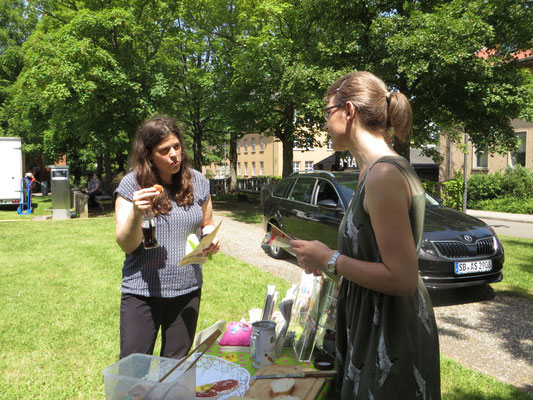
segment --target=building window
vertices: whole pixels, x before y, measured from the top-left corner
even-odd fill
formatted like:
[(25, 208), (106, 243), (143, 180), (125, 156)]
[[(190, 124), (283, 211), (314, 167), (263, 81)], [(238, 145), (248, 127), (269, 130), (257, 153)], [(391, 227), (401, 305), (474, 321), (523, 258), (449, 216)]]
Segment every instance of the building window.
[(244, 162), (244, 176), (248, 176), (248, 162)]
[(313, 171), (313, 162), (311, 161), (305, 161), (305, 171)]
[(474, 155), (473, 168), (480, 169), (487, 169), (488, 167), (488, 152), (484, 150), (476, 149), (474, 149)]
[(263, 152), (264, 150), (264, 138), (262, 135), (260, 138), (260, 151)]
[(261, 176), (264, 175), (264, 162), (262, 161), (260, 161), (260, 174)]
[(244, 139), (244, 153), (247, 153), (248, 151), (248, 139)]
[(241, 141), (239, 140), (237, 140), (237, 153), (240, 153), (241, 147)]
[(255, 153), (255, 148), (256, 142), (255, 138), (251, 138), (251, 141), (252, 153)]
[(311, 138), (298, 138), (294, 140), (294, 145), (293, 149), (296, 150), (305, 151), (312, 150), (313, 148), (313, 139)]
[(298, 161), (294, 161), (293, 164), (293, 172), (300, 172), (300, 162)]
[(241, 176), (241, 164), (239, 161), (237, 164), (237, 175), (240, 176)]
[(512, 166), (520, 165), (524, 167), (525, 167), (526, 153), (526, 132), (516, 132), (517, 137), (518, 136), (519, 140), (519, 144), (518, 149), (514, 152), (511, 153)]

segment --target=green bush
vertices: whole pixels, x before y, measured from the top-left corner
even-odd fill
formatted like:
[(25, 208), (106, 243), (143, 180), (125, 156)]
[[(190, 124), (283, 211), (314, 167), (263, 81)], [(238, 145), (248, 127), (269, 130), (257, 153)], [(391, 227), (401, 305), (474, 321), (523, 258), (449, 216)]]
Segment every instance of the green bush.
[(508, 167), (503, 174), (499, 172), (487, 175), (475, 174), (470, 177), (468, 181), (468, 200), (469, 206), (483, 200), (499, 199), (507, 196), (511, 196), (519, 198), (528, 198), (533, 196), (533, 173), (529, 170), (519, 165), (514, 167)]
[(503, 189), (503, 175), (498, 172), (497, 173), (488, 175), (484, 174), (475, 174), (471, 175), (467, 182), (468, 192), (468, 199), (469, 203), (484, 200), (498, 198), (504, 196), (505, 192)]
[(447, 181), (440, 182), (426, 181), (422, 182), (425, 189), (429, 194), (436, 198), (442, 198), (444, 206), (460, 210), (462, 209), (463, 181), (462, 175), (460, 172), (456, 172), (454, 178)]
[(473, 201), (469, 200), (468, 203), (468, 207), (472, 209), (502, 212), (524, 214), (533, 214), (533, 198), (525, 199), (526, 198), (508, 197), (503, 198)]

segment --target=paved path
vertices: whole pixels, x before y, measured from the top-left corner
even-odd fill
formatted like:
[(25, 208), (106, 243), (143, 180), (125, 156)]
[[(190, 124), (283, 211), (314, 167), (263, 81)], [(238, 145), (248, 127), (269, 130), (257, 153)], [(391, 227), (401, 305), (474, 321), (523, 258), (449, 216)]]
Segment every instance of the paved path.
[[(437, 318), (442, 353), (468, 367), (493, 377), (500, 381), (514, 385), (533, 395), (533, 301), (515, 297), (504, 296), (494, 292), (489, 286), (480, 288), (435, 292), (431, 293)], [(224, 220), (219, 233), (222, 252), (261, 268), (296, 284), (300, 282), (301, 270), (292, 260), (275, 260), (266, 255), (259, 245), (265, 234), (260, 226), (236, 221), (215, 210), (215, 221)]]
[(524, 238), (533, 239), (533, 215), (514, 214), (475, 210), (467, 210), (467, 214), (474, 216), (482, 220), (493, 228), (498, 235), (504, 235)]

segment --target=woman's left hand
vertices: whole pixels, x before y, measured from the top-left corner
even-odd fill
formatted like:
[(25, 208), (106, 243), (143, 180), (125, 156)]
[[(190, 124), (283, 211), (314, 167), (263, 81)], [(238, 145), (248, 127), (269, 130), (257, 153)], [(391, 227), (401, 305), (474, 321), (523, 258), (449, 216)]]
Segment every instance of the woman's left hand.
[(323, 270), (326, 266), (334, 252), (327, 246), (323, 243), (315, 240), (314, 241), (296, 240), (291, 240), (290, 244), (293, 252), (296, 256), (298, 260), (298, 265), (308, 273), (312, 273), (316, 276), (320, 276)]

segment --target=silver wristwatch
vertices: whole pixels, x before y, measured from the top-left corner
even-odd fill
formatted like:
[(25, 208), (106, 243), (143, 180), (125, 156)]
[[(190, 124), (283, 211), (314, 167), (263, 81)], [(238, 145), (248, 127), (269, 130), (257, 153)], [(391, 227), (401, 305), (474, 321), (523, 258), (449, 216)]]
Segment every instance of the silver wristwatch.
[(328, 263), (326, 267), (326, 272), (327, 272), (331, 274), (337, 274), (337, 260), (340, 255), (340, 254), (337, 250), (332, 256)]

